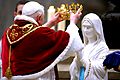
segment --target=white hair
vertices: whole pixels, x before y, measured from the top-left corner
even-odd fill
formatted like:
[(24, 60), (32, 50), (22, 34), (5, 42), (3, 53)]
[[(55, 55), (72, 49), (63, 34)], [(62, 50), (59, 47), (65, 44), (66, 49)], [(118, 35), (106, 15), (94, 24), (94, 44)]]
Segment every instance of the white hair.
[(43, 13), (44, 15), (44, 6), (40, 5), (39, 3), (34, 1), (29, 1), (31, 2), (27, 2), (23, 7), (22, 11), (22, 15), (24, 15), (28, 16), (33, 14), (39, 11)]

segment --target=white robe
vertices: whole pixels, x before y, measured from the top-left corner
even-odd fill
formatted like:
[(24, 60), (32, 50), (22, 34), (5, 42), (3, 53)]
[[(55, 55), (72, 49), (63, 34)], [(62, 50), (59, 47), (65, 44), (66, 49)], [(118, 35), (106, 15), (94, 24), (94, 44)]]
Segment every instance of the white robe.
[[(79, 75), (80, 67), (83, 66), (85, 67), (85, 71), (84, 78), (86, 80), (108, 80), (107, 77), (108, 79), (107, 73), (108, 75), (107, 70), (105, 70), (103, 66), (103, 62), (105, 58), (105, 56), (109, 54), (109, 49), (107, 45), (106, 44), (104, 37), (103, 31), (102, 22), (99, 17), (96, 14), (92, 13), (87, 14), (89, 15), (84, 16), (83, 21), (82, 19), (82, 23), (84, 23), (84, 21), (88, 21), (91, 25), (97, 34), (96, 37), (97, 37), (96, 41), (95, 41), (92, 43), (88, 43), (89, 40), (93, 40), (89, 38), (85, 35), (84, 29), (82, 26), (83, 40), (85, 45), (82, 51), (81, 49), (76, 55), (76, 56), (73, 61), (71, 65), (70, 66), (70, 70), (71, 80), (79, 80)], [(94, 32), (93, 35), (95, 36)], [(96, 39), (93, 37), (92, 37), (92, 38)]]
[[(105, 58), (105, 57), (109, 52), (108, 47), (107, 49), (106, 43), (102, 42), (99, 43), (93, 46), (93, 44), (89, 45), (84, 48), (82, 52), (84, 52), (84, 57), (81, 59), (84, 61), (86, 61), (86, 66), (85, 73), (84, 78), (85, 76), (85, 80), (109, 80), (107, 79), (108, 75), (107, 77), (107, 72), (104, 68), (103, 65), (103, 61)], [(71, 80), (78, 80), (79, 78), (80, 65), (81, 67), (82, 65), (81, 60), (80, 62), (78, 57), (80, 56), (76, 56), (76, 57), (72, 63), (70, 67), (71, 76)], [(91, 67), (90, 65), (91, 63)]]

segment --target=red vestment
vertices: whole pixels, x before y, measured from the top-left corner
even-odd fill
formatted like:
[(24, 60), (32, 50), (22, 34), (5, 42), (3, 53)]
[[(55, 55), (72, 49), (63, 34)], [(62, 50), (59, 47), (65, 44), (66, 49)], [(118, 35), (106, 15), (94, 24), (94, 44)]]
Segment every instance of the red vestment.
[[(22, 36), (26, 34), (21, 35), (15, 39), (10, 39), (13, 42), (15, 40), (17, 41), (11, 44), (12, 49), (11, 50), (11, 56), (10, 61), (11, 65), (12, 75), (25, 75), (34, 73), (38, 72), (42, 70), (51, 64), (59, 55), (66, 47), (69, 41), (69, 37), (70, 37), (68, 33), (66, 32), (60, 31), (56, 32), (53, 30), (47, 27), (40, 27), (35, 30), (34, 30), (25, 36), (24, 37)], [(4, 33), (2, 39), (2, 73), (4, 77), (5, 75), (6, 70), (8, 67), (9, 58), (8, 60), (9, 55), (9, 51), (10, 43), (8, 39), (7, 35), (11, 38), (9, 34), (13, 33), (10, 30), (10, 28), (8, 28)], [(27, 24), (23, 24), (24, 22), (23, 20), (22, 22), (16, 21), (19, 23), (17, 23), (19, 27), (25, 26)], [(6, 34), (8, 30), (8, 34), (6, 35)], [(19, 29), (18, 30), (19, 32)]]

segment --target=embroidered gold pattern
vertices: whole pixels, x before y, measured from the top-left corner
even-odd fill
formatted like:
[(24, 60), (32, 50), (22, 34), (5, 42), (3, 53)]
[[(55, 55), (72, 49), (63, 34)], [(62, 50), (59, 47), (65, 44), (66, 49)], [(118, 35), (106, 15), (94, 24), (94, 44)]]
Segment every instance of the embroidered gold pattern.
[(26, 24), (25, 26), (21, 27), (19, 27), (19, 26), (15, 24), (9, 27), (10, 28), (7, 32), (7, 38), (10, 44), (16, 43), (17, 42), (22, 39), (30, 33), (37, 29), (41, 27), (42, 26), (36, 27), (35, 28), (33, 24)]
[(10, 34), (11, 39), (13, 40), (17, 39), (15, 38), (18, 37), (18, 34), (15, 29), (12, 29), (12, 32)]

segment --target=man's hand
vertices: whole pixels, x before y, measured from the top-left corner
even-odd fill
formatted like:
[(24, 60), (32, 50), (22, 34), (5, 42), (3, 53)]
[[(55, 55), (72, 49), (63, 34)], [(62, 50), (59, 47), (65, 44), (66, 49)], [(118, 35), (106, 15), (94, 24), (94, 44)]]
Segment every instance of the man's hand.
[(60, 13), (56, 12), (48, 22), (43, 25), (43, 26), (50, 27), (50, 28), (55, 25), (57, 25), (61, 20), (62, 22), (62, 18), (60, 17)]
[(78, 20), (79, 22), (80, 17), (82, 14), (80, 9), (79, 8), (75, 14), (71, 11), (70, 12), (70, 22), (77, 24)]

